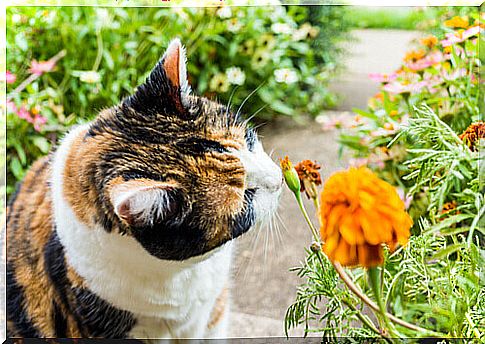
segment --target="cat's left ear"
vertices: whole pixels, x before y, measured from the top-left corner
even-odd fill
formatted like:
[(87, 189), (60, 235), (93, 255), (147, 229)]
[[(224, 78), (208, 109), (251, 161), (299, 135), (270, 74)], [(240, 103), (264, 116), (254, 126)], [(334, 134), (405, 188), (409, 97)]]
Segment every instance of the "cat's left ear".
[(177, 37), (169, 43), (168, 47), (163, 56), (151, 72), (144, 83), (137, 88), (134, 94), (126, 99), (124, 103), (130, 107), (142, 113), (147, 114), (169, 112), (172, 110), (180, 114), (185, 112), (184, 108), (188, 105), (187, 98), (190, 93), (190, 88), (187, 77), (187, 70), (186, 65), (187, 61), (185, 48)]
[(172, 85), (174, 87), (178, 89), (182, 98), (190, 93), (190, 87), (188, 83), (186, 66), (187, 62), (185, 47), (182, 45), (180, 40), (177, 38), (172, 40), (169, 45), (160, 62), (162, 65), (167, 77)]

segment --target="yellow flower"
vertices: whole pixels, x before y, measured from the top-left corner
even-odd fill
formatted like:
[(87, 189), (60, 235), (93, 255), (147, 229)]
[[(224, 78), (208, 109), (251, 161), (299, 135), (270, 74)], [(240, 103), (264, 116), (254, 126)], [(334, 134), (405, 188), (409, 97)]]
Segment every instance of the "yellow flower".
[(383, 264), (382, 244), (387, 244), (392, 252), (398, 245), (405, 245), (410, 235), (412, 220), (405, 210), (405, 206), (394, 187), (377, 177), (372, 171), (365, 167), (347, 169), (347, 171), (334, 173), (327, 181), (321, 194), (321, 206), (319, 211), (321, 226), (321, 237), (324, 242), (323, 250), (332, 262), (338, 262), (344, 266), (355, 266), (372, 267)]
[(424, 50), (420, 49), (416, 50), (412, 50), (406, 53), (404, 59), (405, 62), (415, 62), (423, 58), (426, 54), (426, 53)]
[(430, 36), (422, 38), (420, 41), (421, 44), (428, 47), (428, 48), (432, 48), (433, 47), (437, 44), (438, 40), (436, 36), (432, 35), (430, 35)]
[(468, 28), (469, 24), (468, 18), (466, 17), (465, 17), (456, 16), (451, 19), (445, 21), (444, 24), (445, 26), (455, 28), (464, 28), (464, 29)]
[(209, 84), (210, 89), (216, 91), (223, 93), (228, 91), (230, 85), (228, 80), (225, 74), (223, 73), (219, 73), (215, 75), (214, 75)]

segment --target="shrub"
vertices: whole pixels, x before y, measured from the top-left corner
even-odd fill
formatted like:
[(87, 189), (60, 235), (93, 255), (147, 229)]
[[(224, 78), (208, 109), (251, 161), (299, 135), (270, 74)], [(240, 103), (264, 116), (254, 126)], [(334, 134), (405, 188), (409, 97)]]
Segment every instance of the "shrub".
[[(7, 160), (9, 193), (15, 180), (21, 179), (28, 166), (40, 155), (47, 153), (52, 143), (72, 124), (89, 120), (101, 109), (111, 106), (132, 92), (144, 79), (172, 38), (178, 36), (186, 46), (189, 59), (188, 70), (191, 83), (196, 92), (231, 104), (236, 110), (248, 98), (243, 110), (247, 115), (255, 115), (261, 119), (269, 119), (276, 115), (297, 116), (302, 112), (316, 114), (324, 108), (334, 104), (335, 96), (327, 90), (326, 85), (336, 66), (335, 45), (345, 37), (346, 23), (338, 19), (344, 9), (338, 7), (312, 8), (302, 6), (266, 7), (182, 8), (99, 8), (81, 7), (43, 8), (39, 7), (7, 8), (7, 47), (8, 93), (13, 96), (9, 104), (8, 121)], [(30, 82), (19, 94), (11, 92), (25, 80), (31, 78), (36, 69), (42, 75)], [(52, 66), (44, 63), (63, 50), (66, 54)]]

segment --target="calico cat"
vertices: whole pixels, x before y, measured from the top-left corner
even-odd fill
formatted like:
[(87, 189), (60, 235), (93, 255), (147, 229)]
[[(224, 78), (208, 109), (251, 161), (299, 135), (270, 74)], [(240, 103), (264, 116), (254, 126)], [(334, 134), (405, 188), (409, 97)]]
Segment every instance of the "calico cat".
[(281, 171), (264, 151), (255, 133), (239, 116), (223, 105), (191, 94), (187, 80), (185, 50), (177, 38), (170, 43), (164, 55), (143, 84), (117, 106), (102, 111), (91, 123), (74, 128), (63, 140), (55, 152), (37, 161), (32, 167), (10, 202), (7, 213), (7, 331), (10, 337), (184, 338), (225, 337), (228, 322), (231, 256), (233, 240), (249, 230), (255, 222), (272, 214), (275, 210), (283, 181)]

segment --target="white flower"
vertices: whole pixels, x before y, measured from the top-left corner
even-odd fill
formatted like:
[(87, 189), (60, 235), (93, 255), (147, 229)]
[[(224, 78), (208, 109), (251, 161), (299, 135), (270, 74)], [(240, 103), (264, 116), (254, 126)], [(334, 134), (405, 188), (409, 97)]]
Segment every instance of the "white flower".
[(272, 31), (277, 34), (291, 34), (293, 31), (289, 24), (283, 23), (273, 23), (271, 27)]
[(81, 81), (83, 82), (90, 83), (96, 83), (100, 81), (101, 79), (101, 75), (95, 71), (83, 71), (85, 72), (80, 72), (79, 76)]
[(283, 69), (278, 69), (274, 71), (275, 80), (280, 83), (284, 83), (289, 84), (294, 83), (298, 81), (298, 76), (296, 72), (294, 70), (286, 68), (281, 68)]
[(22, 19), (20, 14), (13, 14), (12, 17), (12, 22), (15, 23), (19, 23), (21, 20)]
[(232, 18), (227, 21), (227, 28), (229, 31), (234, 33), (239, 31), (242, 27), (241, 23), (236, 19), (238, 18)]
[(230, 83), (236, 85), (240, 85), (244, 84), (246, 76), (245, 75), (244, 71), (240, 70), (242, 69), (238, 67), (231, 67), (226, 70), (226, 76), (229, 82)]
[(97, 8), (96, 11), (96, 15), (95, 24), (97, 28), (101, 28), (110, 24), (111, 20), (109, 11), (107, 9), (103, 8)]
[(224, 6), (217, 10), (216, 14), (220, 17), (218, 18), (224, 19), (231, 18), (232, 16), (232, 12), (230, 7)]

